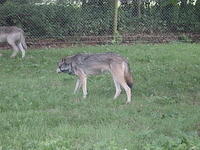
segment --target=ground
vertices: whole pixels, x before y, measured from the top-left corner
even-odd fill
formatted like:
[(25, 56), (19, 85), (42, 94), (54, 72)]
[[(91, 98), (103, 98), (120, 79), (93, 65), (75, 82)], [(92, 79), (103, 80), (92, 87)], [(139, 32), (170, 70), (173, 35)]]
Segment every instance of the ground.
[[(168, 44), (156, 44), (116, 45), (94, 46), (71, 47), (63, 49), (40, 49), (27, 51), (25, 59), (21, 59), (21, 55), (14, 59), (9, 58), (11, 51), (0, 51), (4, 55), (0, 57), (0, 149), (5, 150), (13, 149), (18, 150), (24, 149), (29, 150), (83, 150), (151, 150), (200, 150), (200, 77), (199, 73), (200, 63), (200, 44), (170, 43)], [(74, 54), (80, 52), (104, 52), (109, 51), (116, 52), (128, 58), (134, 78), (134, 83), (132, 103), (125, 106), (126, 96), (124, 91), (116, 100), (112, 99), (115, 93), (114, 85), (111, 76), (108, 74), (89, 78), (88, 88), (90, 93), (86, 99), (82, 99), (82, 93), (73, 96), (73, 91), (76, 77), (65, 74), (57, 74), (56, 69), (58, 61), (64, 56)]]

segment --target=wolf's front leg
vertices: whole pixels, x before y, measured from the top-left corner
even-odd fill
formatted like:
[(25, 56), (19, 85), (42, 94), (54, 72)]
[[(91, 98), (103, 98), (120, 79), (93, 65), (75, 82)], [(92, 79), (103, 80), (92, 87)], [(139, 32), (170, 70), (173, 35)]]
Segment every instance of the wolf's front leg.
[(80, 79), (77, 79), (74, 91), (74, 94), (80, 89), (81, 85)]
[(87, 94), (87, 77), (83, 76), (85, 77), (82, 77), (81, 82), (82, 80), (82, 86), (83, 94), (83, 98), (86, 98)]

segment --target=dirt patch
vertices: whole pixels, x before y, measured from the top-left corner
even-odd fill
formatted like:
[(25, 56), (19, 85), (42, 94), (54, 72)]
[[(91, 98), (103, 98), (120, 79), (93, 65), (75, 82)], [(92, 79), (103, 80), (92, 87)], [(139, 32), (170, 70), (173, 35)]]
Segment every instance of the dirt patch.
[[(27, 44), (30, 49), (43, 48), (62, 48), (71, 46), (76, 45), (100, 45), (111, 44), (115, 41), (113, 41), (113, 36), (107, 35), (109, 36), (68, 36), (60, 38), (56, 37), (50, 38), (39, 38), (27, 37), (26, 40)], [(126, 33), (117, 38), (118, 42), (121, 44), (145, 43), (167, 43), (175, 41), (192, 42), (200, 42), (200, 34), (190, 33), (181, 33), (175, 34), (171, 33), (159, 34), (134, 34)], [(1, 49), (10, 49), (9, 45), (5, 43), (1, 43), (0, 48)]]

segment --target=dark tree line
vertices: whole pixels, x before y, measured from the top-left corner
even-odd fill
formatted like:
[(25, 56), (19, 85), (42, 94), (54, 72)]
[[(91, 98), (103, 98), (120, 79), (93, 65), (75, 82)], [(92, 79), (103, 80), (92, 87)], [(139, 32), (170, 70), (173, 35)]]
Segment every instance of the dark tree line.
[[(29, 35), (39, 37), (48, 37), (55, 36), (60, 37), (64, 36), (85, 35), (108, 35), (112, 34), (113, 20), (113, 0), (58, 0), (53, 2), (50, 0), (0, 0), (0, 25), (16, 25), (22, 27)], [(171, 32), (175, 33), (182, 32), (200, 32), (200, 0), (195, 1), (193, 0), (126, 0), (120, 0), (121, 4), (119, 5), (118, 20), (118, 30), (120, 34), (127, 33), (156, 33)]]

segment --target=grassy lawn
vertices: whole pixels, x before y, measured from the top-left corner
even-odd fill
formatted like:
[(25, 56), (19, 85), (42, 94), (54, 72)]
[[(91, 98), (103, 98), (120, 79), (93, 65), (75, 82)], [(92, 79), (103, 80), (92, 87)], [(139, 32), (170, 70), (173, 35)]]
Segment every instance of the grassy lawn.
[[(15, 59), (8, 58), (12, 51), (0, 51), (3, 55), (0, 59), (0, 150), (200, 150), (200, 44), (193, 44), (175, 43), (173, 44), (150, 45), (112, 46), (91, 46), (67, 48), (65, 49), (31, 50), (27, 51), (25, 59), (21, 59), (21, 54)], [(110, 75), (108, 74), (89, 78), (88, 83), (89, 96), (83, 100), (81, 91), (77, 95), (73, 95), (73, 91), (76, 77), (65, 74), (56, 74), (57, 63), (61, 57), (80, 52), (103, 52), (110, 51), (116, 52), (128, 58), (133, 72), (135, 81), (132, 102), (130, 105), (125, 105), (126, 97), (124, 90), (117, 100), (112, 99), (115, 93), (114, 84)]]

